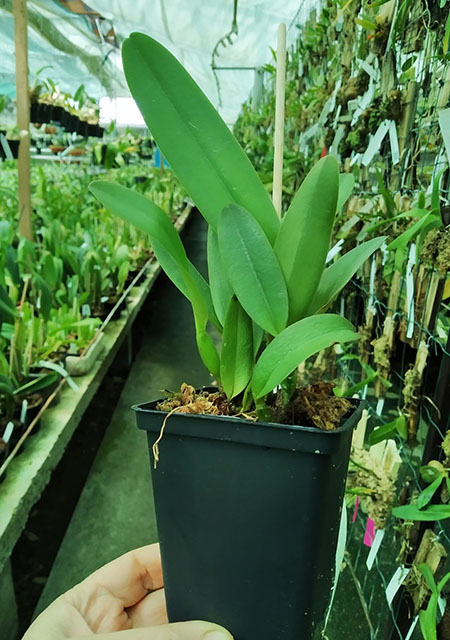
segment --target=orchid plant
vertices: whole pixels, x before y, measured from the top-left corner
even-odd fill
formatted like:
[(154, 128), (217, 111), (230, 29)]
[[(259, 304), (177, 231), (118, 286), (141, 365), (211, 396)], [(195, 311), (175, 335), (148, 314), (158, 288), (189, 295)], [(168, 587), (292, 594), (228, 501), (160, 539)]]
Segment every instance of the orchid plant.
[[(229, 399), (240, 396), (244, 407), (261, 406), (266, 395), (289, 378), (302, 361), (330, 345), (356, 340), (358, 336), (350, 322), (338, 315), (324, 312), (338, 293), (370, 255), (382, 245), (384, 238), (376, 238), (357, 246), (325, 269), (334, 217), (351, 193), (353, 181), (350, 175), (339, 175), (338, 161), (332, 156), (323, 157), (307, 175), (283, 217), (279, 218), (265, 189), (249, 160), (216, 110), (177, 59), (155, 40), (141, 33), (134, 33), (124, 41), (122, 53), (127, 82), (148, 126), (167, 160), (209, 225), (207, 247), (209, 283), (205, 280), (188, 258), (179, 236), (165, 213), (149, 199), (125, 187), (104, 181), (92, 182), (90, 189), (106, 208), (148, 233), (156, 256), (167, 275), (192, 304), (198, 349), (204, 364), (218, 381)], [(221, 333), (221, 346), (219, 351), (208, 330), (213, 324)]]

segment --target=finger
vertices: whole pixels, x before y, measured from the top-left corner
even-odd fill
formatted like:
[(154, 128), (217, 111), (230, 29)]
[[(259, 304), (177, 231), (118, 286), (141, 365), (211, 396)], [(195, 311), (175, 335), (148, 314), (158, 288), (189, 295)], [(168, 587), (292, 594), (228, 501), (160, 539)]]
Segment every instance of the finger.
[(135, 629), (143, 627), (160, 625), (168, 623), (164, 590), (160, 589), (149, 594), (134, 606), (127, 609), (127, 613), (131, 622), (131, 628)]
[(160, 589), (163, 584), (159, 543), (139, 548), (125, 554), (96, 571), (87, 578), (79, 585), (72, 590), (72, 594), (76, 599), (78, 608), (82, 607), (83, 601), (88, 601), (98, 593), (103, 593), (107, 592), (119, 600), (124, 608), (131, 607), (145, 597), (150, 590)]
[[(222, 627), (211, 623), (200, 621), (194, 621), (190, 622), (184, 622), (117, 632), (110, 634), (98, 634), (95, 636), (96, 640), (233, 640), (232, 635)], [(86, 640), (85, 636), (76, 638), (70, 640)]]

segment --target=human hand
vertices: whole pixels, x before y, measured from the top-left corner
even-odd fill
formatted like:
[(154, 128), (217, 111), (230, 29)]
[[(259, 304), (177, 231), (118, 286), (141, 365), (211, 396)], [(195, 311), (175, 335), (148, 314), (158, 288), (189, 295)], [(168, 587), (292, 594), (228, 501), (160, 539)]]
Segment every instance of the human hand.
[(28, 630), (22, 640), (81, 640), (87, 636), (97, 635), (99, 640), (233, 640), (231, 635), (223, 628), (215, 624), (201, 621), (194, 621), (168, 624), (165, 602), (159, 545), (153, 544), (135, 550), (125, 554), (96, 571), (82, 582), (55, 600), (45, 611), (41, 613)]

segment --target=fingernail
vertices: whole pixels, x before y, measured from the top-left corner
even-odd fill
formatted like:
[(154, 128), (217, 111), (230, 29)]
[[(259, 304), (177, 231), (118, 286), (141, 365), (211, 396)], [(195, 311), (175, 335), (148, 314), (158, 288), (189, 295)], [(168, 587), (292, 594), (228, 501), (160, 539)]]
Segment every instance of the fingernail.
[(224, 630), (216, 630), (209, 632), (204, 636), (204, 640), (232, 640), (232, 636), (226, 631)]

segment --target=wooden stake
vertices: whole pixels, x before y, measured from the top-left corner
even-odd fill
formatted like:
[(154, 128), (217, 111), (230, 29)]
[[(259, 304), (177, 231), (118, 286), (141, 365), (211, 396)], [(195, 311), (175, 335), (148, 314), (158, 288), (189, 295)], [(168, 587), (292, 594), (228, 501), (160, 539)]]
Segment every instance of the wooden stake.
[(29, 122), (30, 114), (28, 72), (27, 12), (27, 0), (13, 0), (14, 29), (15, 45), (17, 120), (20, 137), (18, 160), (18, 175), (19, 229), (20, 233), (32, 242), (31, 206), (30, 183), (30, 145)]
[(275, 123), (274, 138), (274, 156), (272, 200), (278, 215), (281, 219), (282, 193), (283, 168), (284, 129), (285, 109), (286, 51), (286, 24), (280, 23), (278, 30), (277, 53), (276, 97)]

